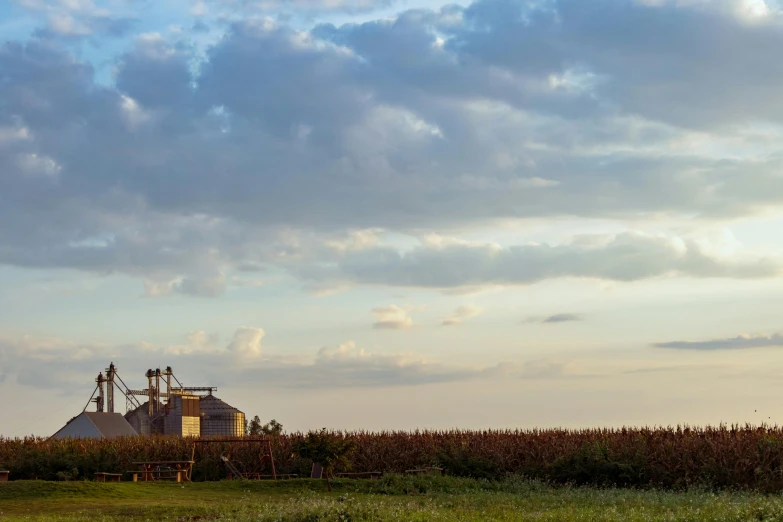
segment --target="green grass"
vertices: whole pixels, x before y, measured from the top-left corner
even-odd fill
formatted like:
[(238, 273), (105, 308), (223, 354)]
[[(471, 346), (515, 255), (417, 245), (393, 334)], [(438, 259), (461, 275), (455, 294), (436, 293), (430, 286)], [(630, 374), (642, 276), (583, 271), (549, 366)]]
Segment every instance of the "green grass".
[(444, 477), (409, 477), (389, 476), (379, 480), (336, 480), (333, 493), (328, 493), (323, 481), (299, 480), (271, 482), (241, 481), (177, 485), (172, 483), (119, 483), (18, 481), (0, 485), (0, 520), (108, 521), (119, 520), (223, 521), (247, 520), (268, 521), (375, 521), (382, 520), (427, 521), (447, 520), (480, 521), (488, 520), (585, 521), (708, 521), (783, 520), (783, 496), (744, 492), (713, 493), (700, 491), (679, 492), (643, 491), (623, 489), (553, 488), (534, 482), (518, 479), (490, 482)]

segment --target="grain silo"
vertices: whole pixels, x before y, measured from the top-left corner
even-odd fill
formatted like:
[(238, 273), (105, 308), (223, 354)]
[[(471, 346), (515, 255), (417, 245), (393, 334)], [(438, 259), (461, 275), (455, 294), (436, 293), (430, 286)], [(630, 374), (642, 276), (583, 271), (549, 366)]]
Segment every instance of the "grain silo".
[(141, 406), (134, 409), (126, 414), (125, 417), (128, 422), (138, 434), (148, 436), (152, 434), (151, 421), (147, 411), (148, 407), (146, 402)]
[(211, 394), (200, 397), (199, 403), (201, 423), (200, 430), (201, 437), (225, 436), (236, 437), (245, 436), (245, 414), (239, 410), (229, 405)]
[(166, 407), (164, 421), (164, 433), (167, 435), (175, 435), (185, 437), (198, 437), (200, 433), (200, 397), (195, 395), (172, 394)]

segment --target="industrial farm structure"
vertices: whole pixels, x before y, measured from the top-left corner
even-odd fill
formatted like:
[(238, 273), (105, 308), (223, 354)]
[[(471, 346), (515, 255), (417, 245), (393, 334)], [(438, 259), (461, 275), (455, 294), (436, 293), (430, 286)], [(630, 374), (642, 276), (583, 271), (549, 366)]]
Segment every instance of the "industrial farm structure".
[[(118, 430), (115, 426), (115, 432), (122, 431), (126, 434), (151, 435), (175, 435), (183, 437), (244, 436), (245, 432), (245, 414), (214, 396), (215, 387), (185, 387), (177, 378), (169, 365), (164, 371), (148, 369), (146, 373), (147, 388), (133, 389), (126, 385), (118, 373), (115, 365), (111, 363), (96, 379), (96, 387), (82, 414), (70, 420), (64, 428), (56, 433), (54, 437), (79, 436), (87, 438), (102, 438), (95, 435), (99, 430), (92, 429), (92, 425), (110, 417), (113, 423), (126, 423), (129, 429)], [(124, 396), (126, 412), (123, 419), (116, 411), (116, 391)], [(87, 414), (86, 410), (90, 403), (96, 403), (96, 411)], [(83, 424), (91, 430), (77, 428)], [(87, 423), (87, 417), (93, 422)]]

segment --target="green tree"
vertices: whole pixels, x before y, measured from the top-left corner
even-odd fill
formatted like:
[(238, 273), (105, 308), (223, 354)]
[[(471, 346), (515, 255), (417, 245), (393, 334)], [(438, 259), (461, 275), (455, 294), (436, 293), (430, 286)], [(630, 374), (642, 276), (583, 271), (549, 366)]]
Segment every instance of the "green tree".
[(282, 434), (283, 430), (283, 425), (274, 419), (271, 420), (271, 421), (260, 427), (261, 433), (268, 436), (277, 436)]
[(259, 416), (255, 415), (250, 422), (247, 430), (247, 434), (251, 436), (256, 436), (261, 434), (262, 427), (261, 422)]
[(309, 432), (304, 438), (294, 441), (292, 447), (293, 453), (301, 458), (309, 460), (322, 466), (328, 489), (331, 493), (329, 478), (333, 473), (336, 466), (340, 465), (346, 468), (350, 465), (349, 457), (356, 447), (356, 442), (352, 439), (343, 437), (329, 432), (324, 428), (316, 432)]

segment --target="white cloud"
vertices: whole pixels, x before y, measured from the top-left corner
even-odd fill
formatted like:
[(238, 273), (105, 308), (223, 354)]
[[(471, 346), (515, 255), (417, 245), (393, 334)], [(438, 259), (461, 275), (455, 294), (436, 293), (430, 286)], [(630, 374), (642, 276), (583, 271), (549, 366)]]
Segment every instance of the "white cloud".
[(372, 309), (372, 314), (376, 317), (376, 321), (373, 325), (373, 329), (408, 329), (413, 325), (413, 321), (406, 310), (405, 310), (393, 304), (385, 307), (380, 307)]
[(49, 178), (55, 179), (63, 168), (53, 159), (47, 156), (42, 156), (35, 153), (27, 153), (18, 158), (19, 166), (26, 176)]
[(264, 330), (260, 328), (244, 327), (240, 327), (235, 333), (231, 342), (226, 349), (232, 354), (238, 358), (243, 360), (259, 358), (262, 354), (262, 340), (266, 335)]
[(190, 295), (202, 297), (217, 297), (224, 293), (226, 286), (226, 277), (224, 273), (220, 272), (216, 273), (211, 273), (185, 276), (181, 281), (173, 286), (179, 292)]
[[(210, 334), (203, 330), (197, 330), (187, 335), (185, 344), (179, 345), (166, 346), (162, 349), (164, 354), (177, 356), (181, 355), (204, 354), (208, 354), (219, 353), (223, 351), (219, 346), (219, 335), (214, 333)], [(149, 345), (146, 350), (157, 351), (156, 347)]]
[(149, 112), (144, 110), (134, 99), (128, 96), (122, 95), (121, 98), (121, 106), (127, 125), (130, 130), (137, 130), (142, 125), (147, 122), (149, 122), (152, 116)]
[(457, 307), (452, 314), (444, 319), (441, 324), (444, 326), (452, 326), (461, 324), (468, 319), (479, 316), (483, 312), (482, 308), (471, 305), (462, 305), (464, 306)]
[(369, 229), (365, 230), (358, 230), (349, 232), (347, 237), (333, 240), (327, 240), (325, 245), (339, 252), (348, 252), (367, 249), (377, 245), (379, 242), (379, 234), (383, 231), (380, 229)]
[(30, 138), (30, 134), (28, 128), (17, 126), (4, 126), (0, 125), (0, 146), (6, 143), (31, 139)]

